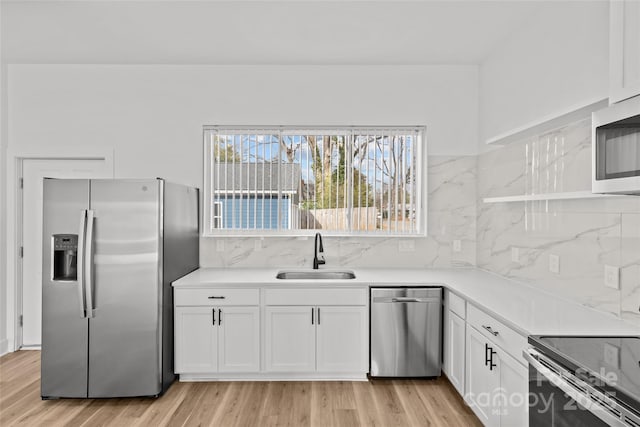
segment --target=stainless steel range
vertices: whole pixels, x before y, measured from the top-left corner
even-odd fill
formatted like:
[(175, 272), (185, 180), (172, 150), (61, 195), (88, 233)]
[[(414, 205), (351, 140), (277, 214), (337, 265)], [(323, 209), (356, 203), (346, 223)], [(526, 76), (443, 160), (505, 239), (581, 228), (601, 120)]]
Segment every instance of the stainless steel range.
[(640, 336), (612, 337), (568, 336), (530, 336), (529, 340), (530, 348), (523, 354), (529, 363), (529, 427), (543, 426), (547, 427), (562, 426), (623, 426), (640, 427)]

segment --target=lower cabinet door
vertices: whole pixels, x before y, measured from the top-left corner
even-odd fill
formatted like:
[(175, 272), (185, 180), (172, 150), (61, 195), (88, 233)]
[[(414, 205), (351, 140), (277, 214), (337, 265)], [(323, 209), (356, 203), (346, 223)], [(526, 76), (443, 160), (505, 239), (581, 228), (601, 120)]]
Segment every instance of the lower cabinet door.
[(465, 401), (486, 427), (496, 427), (500, 426), (500, 408), (499, 404), (494, 397), (499, 392), (500, 386), (500, 364), (497, 355), (493, 355), (493, 360), (496, 366), (491, 369), (486, 362), (487, 353), (487, 349), (486, 345), (492, 346), (480, 332), (476, 331), (472, 326), (467, 327), (466, 342), (467, 352)]
[(259, 307), (241, 307), (221, 307), (218, 311), (218, 320), (219, 372), (258, 372), (260, 368), (260, 349)]
[(213, 325), (214, 308), (208, 307), (176, 307), (174, 312), (175, 320), (175, 372), (179, 374), (217, 372), (217, 343), (218, 327)]
[(528, 368), (517, 362), (514, 358), (500, 350), (500, 382), (501, 388), (500, 393), (504, 395), (501, 398), (501, 427), (528, 427)]
[(266, 320), (265, 365), (266, 371), (277, 372), (314, 372), (316, 368), (315, 363), (315, 333), (316, 329), (315, 324), (315, 307), (309, 306), (266, 306), (265, 311)]
[(357, 306), (319, 306), (317, 310), (317, 372), (349, 372), (358, 373), (367, 371), (368, 342), (367, 325), (367, 312), (365, 307)]
[(465, 334), (466, 322), (449, 309), (445, 317), (445, 365), (447, 368), (447, 375), (452, 384), (461, 395), (464, 395), (465, 353)]

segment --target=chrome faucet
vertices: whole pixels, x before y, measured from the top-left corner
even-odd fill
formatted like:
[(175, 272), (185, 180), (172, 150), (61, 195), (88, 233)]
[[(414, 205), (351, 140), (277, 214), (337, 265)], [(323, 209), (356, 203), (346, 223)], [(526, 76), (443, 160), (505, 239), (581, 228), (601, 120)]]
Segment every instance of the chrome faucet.
[[(323, 255), (323, 249), (322, 238), (320, 233), (316, 233), (315, 236), (314, 248), (314, 252), (313, 269), (318, 269), (319, 265), (323, 265), (327, 263), (326, 262)], [(321, 259), (318, 258), (318, 253), (322, 254), (321, 255)]]

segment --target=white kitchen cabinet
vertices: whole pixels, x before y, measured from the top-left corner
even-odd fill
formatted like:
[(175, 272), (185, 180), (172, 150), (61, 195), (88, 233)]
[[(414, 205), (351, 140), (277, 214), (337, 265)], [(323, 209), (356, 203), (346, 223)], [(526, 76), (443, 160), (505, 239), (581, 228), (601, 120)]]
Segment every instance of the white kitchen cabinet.
[(498, 354), (500, 370), (500, 383), (501, 391), (505, 398), (500, 413), (502, 427), (515, 427), (528, 425), (528, 368), (519, 363), (509, 355), (498, 349)]
[(444, 364), (443, 369), (451, 383), (462, 396), (465, 392), (465, 380), (464, 376), (465, 366), (465, 356), (466, 324), (465, 320), (449, 309), (445, 310), (444, 329)]
[(640, 2), (636, 0), (610, 0), (610, 65), (609, 69), (610, 77), (610, 91), (609, 98), (611, 103), (618, 102), (634, 96), (640, 95)]
[(213, 324), (213, 307), (176, 307), (174, 312), (175, 324), (175, 373), (192, 373), (215, 372), (217, 368), (217, 355), (218, 329)]
[(281, 372), (334, 373), (347, 372), (351, 373), (366, 372), (366, 361), (368, 345), (367, 336), (367, 314), (366, 307), (356, 306), (268, 306), (265, 311), (266, 315), (266, 371)]
[(300, 378), (365, 379), (368, 366), (368, 289), (364, 287), (331, 288), (327, 287), (310, 288), (305, 286), (280, 288), (270, 286), (259, 288), (231, 287), (203, 287), (174, 289), (175, 371), (184, 380), (243, 379), (247, 378), (280, 379)]
[(466, 301), (462, 298), (448, 290), (444, 290), (444, 297), (443, 350), (443, 370), (452, 384), (461, 395), (464, 395), (465, 389), (465, 360), (466, 352), (465, 348), (466, 334), (466, 325), (465, 321), (466, 317)]
[(493, 402), (495, 393), (497, 393), (500, 387), (500, 381), (499, 364), (493, 362), (496, 366), (492, 368), (489, 367), (488, 360), (489, 351), (487, 339), (472, 327), (468, 327), (466, 335), (467, 358), (466, 371), (466, 386), (465, 401), (471, 408), (481, 421), (485, 427), (493, 427), (500, 426), (500, 417), (499, 408), (494, 407)]
[(259, 320), (260, 312), (259, 307), (246, 306), (224, 307), (218, 309), (218, 372), (258, 372), (260, 368), (260, 337)]
[(528, 402), (527, 398), (528, 382), (528, 369), (521, 364), (474, 327), (467, 325), (467, 350), (466, 389), (465, 400), (486, 427), (526, 427), (528, 423)]
[(259, 337), (259, 307), (190, 307), (186, 306), (175, 308), (175, 372), (180, 374), (201, 373), (232, 372), (258, 372), (260, 364)]
[(227, 305), (231, 303), (257, 303), (257, 290), (228, 291), (222, 290), (183, 289), (174, 294), (176, 306), (174, 311), (175, 361), (175, 373), (182, 374), (242, 373), (258, 372), (260, 368), (260, 307), (256, 305), (239, 306)]
[(365, 307), (341, 306), (337, 307), (331, 306), (321, 306), (317, 308), (316, 338), (317, 372), (363, 372), (367, 370), (368, 343), (367, 326), (367, 311)]
[(497, 319), (485, 312), (479, 309), (472, 304), (468, 304), (467, 317), (467, 327), (474, 327), (496, 346), (504, 350), (522, 364), (527, 364), (526, 360), (522, 357), (522, 353), (528, 348), (527, 338)]
[(366, 288), (271, 288), (264, 291), (265, 315), (265, 372), (272, 372), (297, 374), (302, 373), (318, 377), (365, 377), (368, 366), (368, 293)]
[(266, 353), (266, 370), (272, 372), (315, 372), (315, 307), (303, 306), (269, 306), (265, 308), (266, 322), (266, 335), (265, 339)]

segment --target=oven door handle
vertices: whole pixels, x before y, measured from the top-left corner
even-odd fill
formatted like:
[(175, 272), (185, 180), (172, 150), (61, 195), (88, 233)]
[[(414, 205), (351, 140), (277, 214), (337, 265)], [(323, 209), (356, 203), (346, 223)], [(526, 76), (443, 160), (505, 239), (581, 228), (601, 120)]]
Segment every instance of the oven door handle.
[[(612, 414), (608, 409), (575, 388), (563, 378), (563, 375), (571, 375), (569, 372), (561, 368), (555, 363), (533, 349), (523, 350), (523, 356), (534, 369), (554, 386), (558, 387), (568, 396), (574, 400), (600, 419), (609, 425), (616, 427), (618, 426), (623, 427), (628, 426), (620, 418)], [(606, 401), (610, 401), (612, 399), (594, 389), (582, 381), (576, 378), (576, 381), (580, 382), (591, 393)], [(559, 370), (560, 374), (555, 373), (549, 368), (543, 365), (538, 359), (543, 359), (555, 368)], [(622, 408), (612, 402), (618, 409)]]

